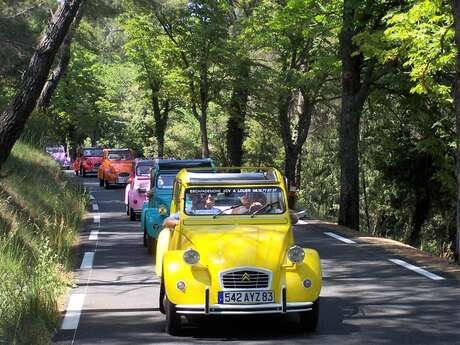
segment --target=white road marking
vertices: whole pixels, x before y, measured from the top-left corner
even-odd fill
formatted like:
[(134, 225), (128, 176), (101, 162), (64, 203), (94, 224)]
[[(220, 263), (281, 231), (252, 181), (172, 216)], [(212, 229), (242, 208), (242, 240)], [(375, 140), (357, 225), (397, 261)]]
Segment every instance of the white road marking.
[(99, 211), (99, 207), (98, 204), (92, 204), (92, 207), (93, 211)]
[(93, 216), (94, 218), (94, 223), (100, 223), (100, 215), (95, 215)]
[(89, 238), (90, 241), (97, 240), (98, 238), (99, 231), (98, 230), (95, 230), (91, 231)]
[(95, 200), (95, 198), (91, 193), (89, 196), (90, 200)]
[(92, 268), (93, 263), (94, 259), (95, 252), (85, 252), (80, 268), (81, 269), (85, 269)]
[(85, 294), (74, 294), (70, 297), (69, 301), (64, 319), (61, 326), (61, 329), (66, 330), (73, 330), (77, 329), (85, 297)]
[(426, 277), (433, 280), (442, 280), (446, 279), (442, 277), (428, 271), (424, 269), (413, 265), (406, 262), (402, 260), (396, 259), (389, 259), (389, 261), (413, 271)]
[(336, 234), (331, 232), (324, 232), (324, 234), (325, 234), (336, 239), (345, 243), (352, 244), (357, 243), (354, 241), (349, 239)]

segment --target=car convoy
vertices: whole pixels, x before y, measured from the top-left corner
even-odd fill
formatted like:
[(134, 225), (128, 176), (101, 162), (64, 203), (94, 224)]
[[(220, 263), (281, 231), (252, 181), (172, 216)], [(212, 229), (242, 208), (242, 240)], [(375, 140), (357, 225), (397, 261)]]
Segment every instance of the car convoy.
[[(89, 173), (97, 173), (100, 186), (125, 185), (125, 203), (127, 215), (133, 221), (140, 217), (140, 229), (143, 233), (143, 243), (156, 261), (155, 271), (160, 280), (159, 309), (166, 317), (166, 331), (173, 335), (180, 334), (182, 326), (182, 316), (203, 315), (240, 315), (297, 313), (302, 330), (310, 332), (317, 328), (322, 277), (319, 255), (315, 249), (301, 247), (295, 244), (292, 226), (298, 219), (288, 210), (286, 184), (283, 175), (275, 168), (217, 168), (211, 159), (184, 160), (164, 159), (146, 160), (134, 159), (133, 151), (125, 148), (115, 149), (82, 148), (72, 166), (75, 173), (84, 177)], [(166, 225), (165, 218), (174, 220), (171, 226)]]

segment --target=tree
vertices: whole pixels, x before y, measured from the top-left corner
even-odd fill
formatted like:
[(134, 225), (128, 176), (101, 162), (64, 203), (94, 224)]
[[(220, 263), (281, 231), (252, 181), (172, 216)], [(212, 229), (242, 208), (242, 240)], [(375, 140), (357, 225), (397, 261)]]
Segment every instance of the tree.
[[(291, 1), (281, 2), (265, 1), (255, 8), (253, 18), (248, 19), (253, 23), (245, 32), (258, 56), (260, 61), (254, 60), (253, 65), (262, 65), (266, 79), (262, 83), (265, 90), (263, 97), (259, 102), (267, 104), (266, 112), (274, 117), (274, 123), (282, 140), (285, 154), (284, 159), (284, 172), (288, 180), (290, 190), (298, 188), (300, 182), (302, 149), (307, 139), (313, 113), (320, 110), (320, 105), (328, 102), (335, 97), (330, 93), (333, 89), (332, 82), (335, 78), (333, 67), (337, 66), (335, 53), (333, 33), (334, 25), (333, 15), (337, 10), (337, 3), (310, 1)], [(296, 194), (291, 194), (289, 207), (294, 207)]]
[(164, 157), (165, 134), (170, 112), (179, 105), (181, 96), (185, 92), (184, 85), (184, 78), (182, 77), (178, 61), (180, 61), (180, 53), (161, 29), (161, 26), (155, 18), (151, 16), (141, 16), (137, 15), (123, 26), (128, 34), (128, 40), (125, 47), (128, 56), (139, 68), (139, 80), (150, 92), (149, 99), (150, 97), (155, 124), (153, 131), (154, 132), (157, 145), (157, 153), (158, 157)]
[(454, 12), (455, 32), (455, 43), (457, 48), (456, 61), (455, 83), (454, 88), (454, 94), (456, 126), (457, 144), (457, 163), (456, 167), (457, 183), (457, 201), (456, 224), (456, 246), (457, 262), (460, 263), (460, 0), (454, 0), (453, 7)]
[(82, 0), (67, 0), (61, 2), (54, 14), (45, 33), (43, 34), (31, 59), (28, 67), (24, 74), (20, 85), (13, 99), (7, 108), (0, 114), (0, 168), (9, 155), (14, 144), (19, 137), (24, 127), (26, 122), (34, 108), (41, 91), (46, 81), (56, 53), (65, 37), (78, 10)]
[(71, 56), (71, 45), (73, 37), (78, 28), (83, 15), (82, 7), (80, 7), (73, 21), (71, 28), (68, 32), (62, 44), (61, 51), (61, 55), (58, 62), (57, 66), (53, 70), (44, 86), (37, 103), (37, 107), (41, 110), (44, 111), (49, 107), (52, 97), (58, 85), (60, 80), (65, 73), (69, 64)]

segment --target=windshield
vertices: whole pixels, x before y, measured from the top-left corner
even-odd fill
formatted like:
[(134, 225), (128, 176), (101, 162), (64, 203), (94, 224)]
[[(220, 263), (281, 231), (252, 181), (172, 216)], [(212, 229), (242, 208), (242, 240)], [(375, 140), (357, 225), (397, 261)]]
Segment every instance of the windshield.
[(136, 175), (139, 176), (149, 176), (150, 174), (150, 172), (153, 166), (149, 165), (138, 165), (136, 168)]
[(159, 175), (157, 179), (157, 183), (156, 184), (158, 188), (163, 189), (172, 189), (173, 187), (174, 180), (176, 175), (169, 174), (167, 175)]
[(108, 159), (111, 160), (131, 160), (131, 153), (128, 151), (110, 151), (108, 155)]
[(224, 216), (239, 215), (280, 214), (285, 212), (284, 192), (279, 188), (275, 187), (254, 187), (252, 188), (199, 188), (187, 189), (185, 193), (185, 213), (189, 215), (220, 215)]
[(82, 155), (84, 156), (91, 157), (102, 157), (103, 155), (103, 150), (101, 149), (85, 149), (82, 151)]

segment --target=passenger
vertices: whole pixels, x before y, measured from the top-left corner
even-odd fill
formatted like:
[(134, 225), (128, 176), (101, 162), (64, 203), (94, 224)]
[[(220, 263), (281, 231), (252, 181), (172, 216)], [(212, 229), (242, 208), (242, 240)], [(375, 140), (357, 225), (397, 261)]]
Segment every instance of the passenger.
[(241, 204), (242, 205), (235, 208), (232, 210), (232, 214), (247, 214), (251, 205), (250, 198), (248, 193), (244, 193), (239, 199)]
[(267, 199), (265, 193), (261, 192), (254, 192), (252, 195), (251, 205), (249, 208), (249, 213), (251, 213), (255, 212), (259, 210), (265, 206), (267, 202)]
[(256, 192), (252, 193), (247, 193), (243, 194), (240, 198), (241, 206), (237, 207), (232, 210), (232, 214), (247, 214), (252, 213), (260, 209), (266, 205), (266, 195), (262, 192)]

